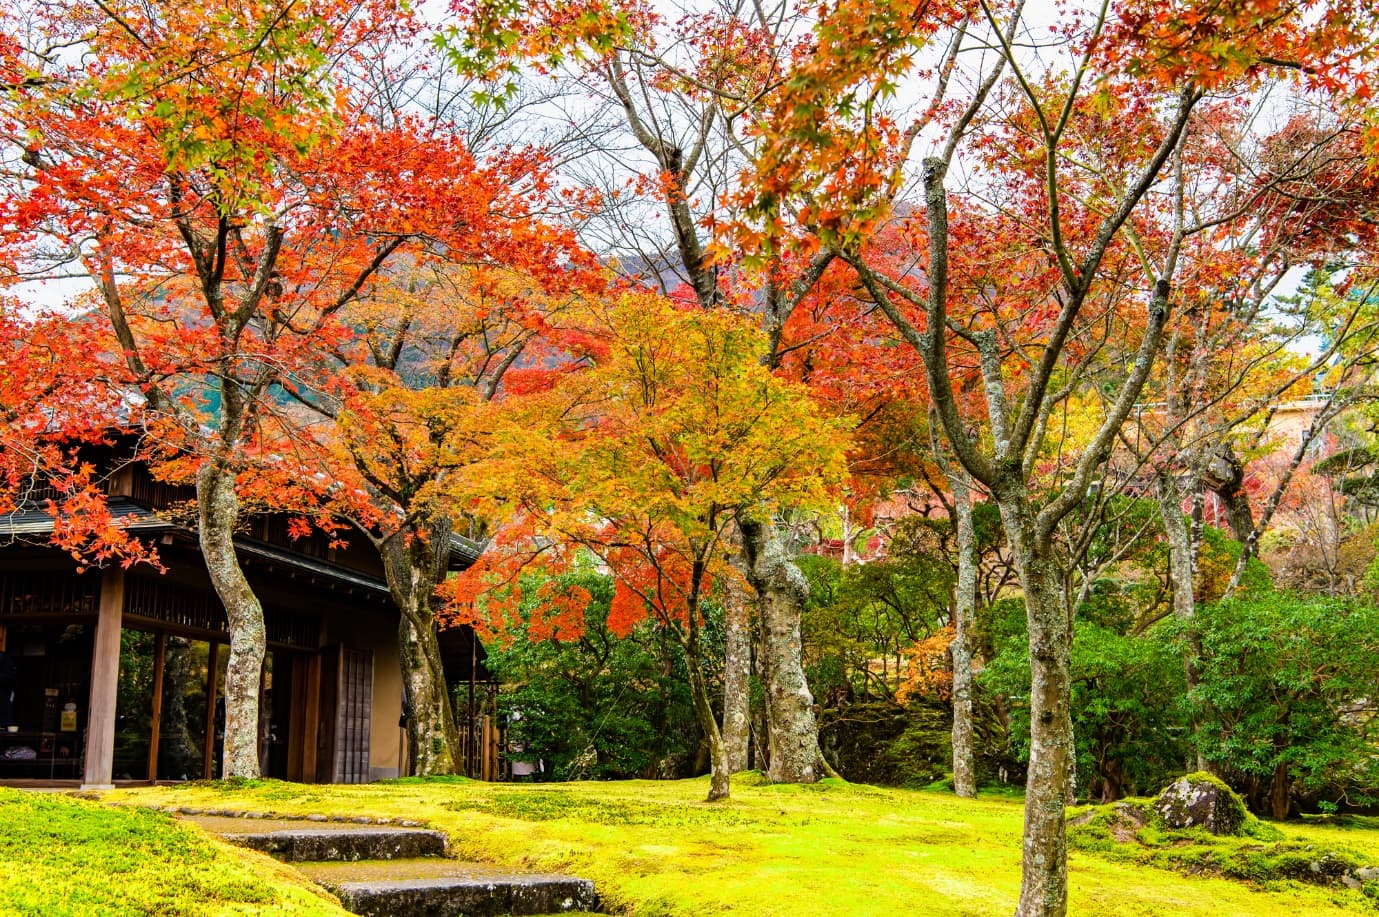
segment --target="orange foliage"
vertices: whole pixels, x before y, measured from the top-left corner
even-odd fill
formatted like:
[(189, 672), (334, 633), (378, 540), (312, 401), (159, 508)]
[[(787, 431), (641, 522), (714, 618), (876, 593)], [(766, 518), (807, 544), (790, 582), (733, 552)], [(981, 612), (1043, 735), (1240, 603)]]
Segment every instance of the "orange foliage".
[(903, 703), (913, 696), (932, 697), (947, 700), (951, 692), (953, 676), (949, 654), (949, 648), (955, 636), (955, 629), (950, 624), (906, 650), (906, 673), (897, 693), (897, 700)]

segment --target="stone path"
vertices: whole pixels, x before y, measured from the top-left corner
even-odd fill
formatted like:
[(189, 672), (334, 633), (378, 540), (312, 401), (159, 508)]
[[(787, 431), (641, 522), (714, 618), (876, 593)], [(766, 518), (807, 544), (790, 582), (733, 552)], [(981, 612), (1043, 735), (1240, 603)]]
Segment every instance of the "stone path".
[(447, 858), (446, 835), (415, 823), (363, 817), (349, 820), (295, 819), (226, 811), (180, 810), (175, 813), (230, 841), (288, 861), (313, 881), (335, 894), (349, 912), (376, 917), (488, 917), (492, 915), (530, 915), (596, 911), (598, 903), (592, 881), (561, 875), (511, 873), (486, 864), (463, 862)]

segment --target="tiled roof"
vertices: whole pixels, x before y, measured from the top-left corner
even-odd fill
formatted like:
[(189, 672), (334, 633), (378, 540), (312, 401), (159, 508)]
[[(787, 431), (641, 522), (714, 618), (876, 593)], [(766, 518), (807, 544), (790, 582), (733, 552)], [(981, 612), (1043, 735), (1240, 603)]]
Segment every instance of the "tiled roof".
[[(12, 513), (0, 515), (0, 542), (20, 538), (46, 537), (52, 534), (54, 527), (54, 519), (44, 508), (30, 505)], [(113, 497), (108, 500), (109, 511), (125, 530), (143, 533), (178, 530), (180, 526), (161, 517), (154, 511), (128, 498), (122, 497)]]
[[(312, 572), (383, 594), (390, 592), (385, 582), (362, 573), (312, 558), (303, 554), (255, 540), (237, 537), (234, 542), (241, 553), (261, 559)], [(162, 532), (189, 531), (186, 527), (159, 516), (156, 511), (126, 497), (111, 497), (108, 502), (110, 512), (125, 530), (146, 534)], [(53, 533), (54, 519), (43, 507), (29, 506), (9, 514), (0, 515), (0, 546), (9, 541), (47, 538)], [(451, 563), (466, 569), (482, 554), (483, 546), (460, 536), (451, 536)]]
[(348, 583), (382, 595), (389, 595), (390, 591), (385, 582), (349, 569), (320, 561), (305, 555), (254, 540), (236, 537), (235, 546), (240, 554), (323, 576), (336, 581)]

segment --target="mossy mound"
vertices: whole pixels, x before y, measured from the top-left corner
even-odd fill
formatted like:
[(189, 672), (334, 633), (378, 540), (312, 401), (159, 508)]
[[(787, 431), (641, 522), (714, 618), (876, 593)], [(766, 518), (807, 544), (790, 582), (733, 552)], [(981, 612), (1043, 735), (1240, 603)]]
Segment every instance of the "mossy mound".
[(1188, 828), (1174, 828), (1163, 819), (1161, 797), (1130, 799), (1070, 812), (1068, 820), (1068, 847), (1111, 859), (1172, 870), (1189, 875), (1215, 875), (1261, 886), (1284, 880), (1362, 890), (1364, 894), (1379, 903), (1379, 871), (1371, 867), (1360, 854), (1344, 848), (1320, 849), (1314, 844), (1285, 839), (1283, 832), (1249, 814), (1241, 804), (1241, 819), (1234, 834), (1214, 834), (1199, 824)]

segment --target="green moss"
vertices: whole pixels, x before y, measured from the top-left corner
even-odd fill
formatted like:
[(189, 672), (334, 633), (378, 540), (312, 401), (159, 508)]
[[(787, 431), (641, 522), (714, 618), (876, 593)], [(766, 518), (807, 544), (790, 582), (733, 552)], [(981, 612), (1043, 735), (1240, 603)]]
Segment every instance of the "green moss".
[[(1323, 848), (1308, 839), (1290, 837), (1278, 828), (1246, 814), (1246, 823), (1240, 836), (1216, 836), (1200, 828), (1170, 830), (1155, 812), (1155, 799), (1138, 799), (1080, 809), (1069, 814), (1069, 848), (1136, 865), (1172, 870), (1189, 875), (1214, 875), (1261, 887), (1273, 887), (1281, 883), (1302, 883), (1332, 887), (1342, 885), (1342, 877), (1376, 861), (1372, 851), (1358, 851), (1332, 842)], [(1377, 883), (1367, 883), (1362, 892), (1372, 896), (1379, 888), (1369, 888)], [(1195, 781), (1203, 775), (1191, 775)]]
[[(757, 773), (734, 778), (731, 800), (706, 805), (706, 780), (516, 785), (427, 780), (356, 786), (300, 788), (310, 801), (267, 800), (281, 785), (232, 790), (204, 787), (180, 791), (161, 787), (119, 791), (111, 796), (128, 802), (248, 809), (286, 814), (364, 814), (420, 819), (450, 834), (456, 855), (534, 871), (567, 871), (594, 879), (610, 913), (670, 917), (706, 914), (774, 915), (843, 914), (865, 917), (922, 911), (936, 916), (1011, 913), (1018, 895), (1022, 807), (1018, 799), (960, 800), (951, 795), (828, 781), (812, 786), (770, 785)], [(1161, 869), (1126, 854), (1101, 819), (1103, 843), (1075, 843), (1070, 858), (1071, 912), (1088, 917), (1159, 917), (1170, 914), (1209, 917), (1285, 917), (1374, 912), (1373, 901), (1361, 891), (1290, 879), (1240, 881), (1210, 861), (1194, 875), (1165, 859)], [(1289, 833), (1288, 841), (1325, 850), (1340, 850), (1338, 828), (1308, 824), (1306, 839)], [(1236, 838), (1237, 871), (1279, 872), (1246, 848), (1264, 846), (1254, 839)], [(1355, 850), (1379, 864), (1379, 830), (1352, 828), (1345, 832)], [(1212, 842), (1190, 838), (1189, 851)]]
[(477, 810), (502, 817), (534, 821), (563, 820), (607, 825), (650, 826), (672, 829), (690, 826), (718, 826), (743, 824), (744, 820), (738, 813), (691, 805), (672, 806), (656, 803), (644, 803), (627, 800), (594, 800), (572, 793), (564, 793), (554, 789), (507, 793), (495, 798), (468, 797), (444, 804), (447, 809), (458, 812)]
[(422, 783), (431, 784), (462, 784), (475, 782), (470, 778), (459, 775), (441, 775), (443, 776), (391, 778), (379, 781), (378, 784), (389, 785), (409, 785)]
[(227, 845), (169, 817), (144, 810), (114, 807), (49, 793), (29, 793), (0, 788), (0, 901), (5, 915), (119, 915), (344, 914), (335, 903), (296, 874), (267, 857)]

